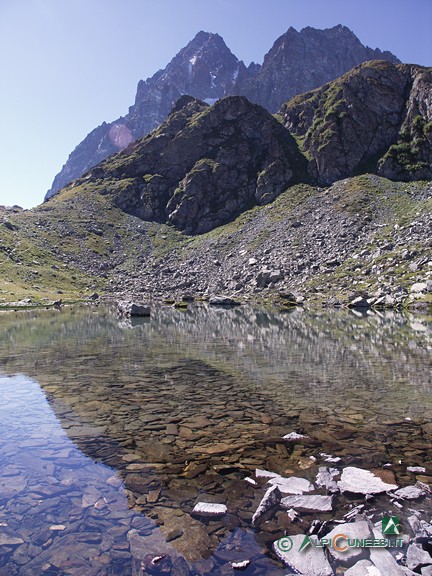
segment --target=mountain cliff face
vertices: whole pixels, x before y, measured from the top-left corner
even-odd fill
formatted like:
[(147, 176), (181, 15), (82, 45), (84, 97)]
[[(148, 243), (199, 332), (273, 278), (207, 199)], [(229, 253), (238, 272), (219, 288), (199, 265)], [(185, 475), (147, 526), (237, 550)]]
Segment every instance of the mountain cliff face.
[(245, 79), (238, 89), (244, 95), (252, 101), (260, 104), (272, 112), (276, 112), (284, 102), (296, 95), (318, 87), (340, 76), (362, 62), (373, 60), (387, 60), (394, 63), (399, 63), (398, 59), (391, 53), (363, 46), (355, 34), (346, 27), (339, 25), (330, 29), (320, 30), (308, 27), (298, 32), (292, 27), (276, 41), (271, 49), (265, 57), (262, 67), (253, 79)]
[(73, 151), (61, 171), (55, 178), (51, 189), (47, 192), (46, 200), (74, 179), (79, 177), (102, 160), (124, 148), (131, 142), (142, 137), (163, 122), (171, 110), (175, 102), (184, 94), (190, 95), (211, 104), (220, 98), (233, 93), (237, 79), (245, 80), (256, 73), (256, 66), (252, 65), (248, 68), (232, 54), (219, 35), (200, 31), (193, 40), (174, 57), (164, 70), (160, 70), (146, 81), (141, 80), (138, 84), (135, 102), (126, 115), (110, 123), (104, 123), (91, 132)]
[(397, 62), (397, 58), (390, 53), (364, 47), (353, 33), (343, 26), (337, 26), (327, 30), (305, 28), (299, 33), (292, 28), (277, 40), (265, 58), (262, 67), (253, 63), (248, 68), (232, 54), (220, 36), (200, 31), (195, 38), (173, 58), (166, 68), (145, 81), (139, 81), (135, 102), (126, 115), (110, 123), (104, 123), (91, 132), (73, 151), (47, 193), (46, 199), (55, 194), (68, 183), (79, 177), (107, 157), (124, 148), (131, 142), (143, 136), (163, 122), (174, 104), (182, 95), (187, 94), (210, 104), (227, 95), (243, 95), (273, 112), (284, 102), (294, 95), (317, 87), (337, 77), (363, 61), (379, 58)]
[(335, 81), (316, 90), (296, 97), (282, 106), (281, 111), (285, 127), (297, 138), (304, 153), (310, 158), (309, 173), (320, 184), (328, 184), (343, 178), (366, 172), (373, 172), (394, 180), (432, 179), (432, 70), (412, 65), (396, 65), (383, 61), (363, 63)]
[(283, 106), (277, 119), (260, 106), (240, 96), (225, 97), (212, 106), (186, 95), (177, 102), (165, 123), (142, 139), (130, 144), (126, 149), (101, 163), (64, 191), (69, 193), (76, 186), (90, 186), (95, 192), (107, 197), (125, 212), (147, 221), (171, 224), (187, 234), (201, 234), (232, 220), (242, 212), (254, 206), (268, 204), (294, 184), (327, 185), (341, 179), (368, 172), (406, 180), (432, 179), (432, 74), (430, 69), (412, 65), (395, 65), (381, 60), (362, 64), (340, 78), (316, 90), (296, 97)]
[(243, 97), (228, 97), (219, 101), (212, 107), (185, 95), (179, 101), (166, 121), (160, 128), (122, 152), (95, 167), (81, 182), (94, 182), (102, 193), (112, 197), (116, 205), (126, 212), (147, 220), (172, 223), (178, 229), (190, 234), (202, 233), (226, 222), (254, 205), (264, 205), (275, 199), (288, 185), (305, 177), (307, 163), (289, 132), (263, 108), (253, 104)]

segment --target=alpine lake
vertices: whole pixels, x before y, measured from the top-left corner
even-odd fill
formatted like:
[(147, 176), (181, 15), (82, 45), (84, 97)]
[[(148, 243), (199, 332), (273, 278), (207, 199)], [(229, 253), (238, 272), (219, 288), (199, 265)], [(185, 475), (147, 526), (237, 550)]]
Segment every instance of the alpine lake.
[[(386, 493), (369, 496), (335, 491), (330, 512), (285, 510), (273, 505), (254, 523), (251, 519), (269, 485), (256, 475), (256, 469), (309, 480), (315, 487), (314, 495), (328, 493), (315, 483), (320, 467), (342, 470), (350, 465), (374, 472), (384, 481), (401, 487), (432, 482), (432, 385), (431, 376), (432, 322), (430, 316), (390, 311), (304, 310), (298, 307), (283, 313), (245, 305), (233, 308), (219, 308), (196, 303), (184, 310), (153, 306), (151, 318), (120, 320), (114, 310), (100, 306), (80, 306), (38, 311), (0, 312), (0, 576), (75, 575), (79, 576), (165, 574), (176, 576), (215, 575), (280, 576), (293, 572), (275, 555), (273, 543), (285, 535), (326, 533), (353, 510), (375, 524), (385, 515), (400, 517), (403, 532), (412, 537), (410, 516), (431, 523), (432, 499), (428, 496), (414, 500), (397, 499)], [(193, 512), (196, 503), (226, 504), (226, 513), (214, 517)], [(344, 574), (344, 564), (333, 562), (334, 574)], [(303, 438), (283, 439), (293, 431)]]

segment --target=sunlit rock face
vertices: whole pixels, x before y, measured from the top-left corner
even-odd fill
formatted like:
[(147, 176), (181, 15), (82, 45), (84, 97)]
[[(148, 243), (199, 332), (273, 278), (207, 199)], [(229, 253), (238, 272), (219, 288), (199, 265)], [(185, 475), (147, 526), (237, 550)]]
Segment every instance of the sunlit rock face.
[(108, 123), (104, 123), (93, 130), (73, 151), (47, 193), (45, 200), (55, 194), (67, 184), (112, 154), (126, 147), (131, 141), (142, 137), (165, 120), (173, 105), (182, 95), (187, 94), (211, 104), (220, 98), (230, 95), (243, 95), (253, 102), (260, 104), (272, 112), (276, 112), (280, 105), (292, 96), (317, 87), (339, 76), (361, 62), (373, 59), (383, 59), (398, 63), (397, 58), (391, 53), (365, 47), (350, 30), (341, 25), (330, 29), (318, 30), (309, 27), (298, 32), (292, 28), (279, 38), (265, 57), (262, 66), (252, 63), (247, 67), (234, 56), (218, 34), (199, 32), (191, 42), (177, 54), (165, 68), (146, 80), (139, 80), (134, 104), (126, 115)]
[(310, 92), (297, 96), (282, 106), (280, 111), (287, 129), (302, 141), (302, 149), (310, 159), (310, 173), (321, 184), (327, 184), (363, 172), (373, 172), (390, 179), (406, 181), (432, 178), (432, 109), (430, 105), (432, 92), (432, 75), (430, 69), (412, 65), (395, 65), (386, 61), (365, 62), (336, 80)]
[(282, 104), (290, 98), (296, 95), (318, 87), (340, 76), (355, 66), (363, 62), (373, 60), (387, 60), (397, 64), (399, 60), (391, 52), (372, 49), (363, 45), (351, 30), (344, 26), (339, 25), (329, 29), (321, 30), (310, 27), (306, 27), (299, 32), (290, 27), (286, 33), (276, 40), (272, 48), (266, 55), (262, 66), (257, 75), (252, 79), (246, 79), (239, 87), (239, 93), (244, 95), (252, 101), (260, 104), (272, 112), (276, 112)]

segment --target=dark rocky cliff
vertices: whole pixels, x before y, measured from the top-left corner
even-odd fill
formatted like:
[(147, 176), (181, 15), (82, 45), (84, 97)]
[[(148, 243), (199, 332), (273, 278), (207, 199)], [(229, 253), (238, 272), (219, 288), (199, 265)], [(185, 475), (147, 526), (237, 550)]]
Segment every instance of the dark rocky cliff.
[(273, 112), (284, 102), (294, 95), (317, 87), (339, 76), (363, 61), (379, 58), (394, 62), (398, 61), (394, 55), (365, 47), (351, 31), (341, 25), (327, 30), (305, 28), (299, 33), (292, 28), (277, 40), (265, 58), (262, 66), (252, 63), (248, 68), (232, 54), (220, 36), (200, 31), (195, 38), (173, 58), (164, 70), (160, 70), (149, 79), (139, 81), (135, 102), (126, 115), (110, 123), (104, 123), (91, 132), (73, 151), (47, 193), (46, 200), (74, 179), (79, 177), (107, 157), (124, 148), (132, 141), (140, 138), (164, 121), (176, 101), (184, 94), (191, 95), (210, 104), (227, 95), (243, 95)]
[(321, 184), (329, 184), (339, 179), (365, 172), (373, 172), (394, 180), (415, 180), (432, 178), (432, 79), (431, 69), (410, 65), (395, 65), (385, 61), (375, 61), (360, 65), (337, 80), (311, 92), (296, 97), (282, 106), (281, 111), (285, 127), (297, 137), (303, 151), (310, 159), (309, 174)]
[(127, 212), (146, 220), (171, 223), (187, 233), (202, 233), (228, 221), (250, 207), (269, 203), (291, 184), (306, 178), (307, 163), (289, 132), (266, 110), (242, 97), (228, 97), (219, 101), (212, 107), (185, 95), (179, 101), (165, 123), (156, 131), (93, 169), (84, 180), (95, 183), (102, 193), (113, 197), (115, 204)]

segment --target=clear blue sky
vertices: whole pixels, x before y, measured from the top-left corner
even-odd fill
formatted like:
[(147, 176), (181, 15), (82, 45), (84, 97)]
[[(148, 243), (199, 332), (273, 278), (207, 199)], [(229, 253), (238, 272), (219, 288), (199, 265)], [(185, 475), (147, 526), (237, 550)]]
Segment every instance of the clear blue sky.
[(164, 65), (201, 30), (219, 33), (233, 53), (247, 64), (252, 60), (260, 63), (275, 40), (291, 26), (299, 30), (306, 26), (326, 28), (340, 23), (349, 27), (365, 45), (392, 51), (404, 62), (432, 65), (432, 0), (213, 0), (206, 2), (202, 0), (0, 0), (0, 56), (1, 70), (0, 115), (2, 128), (0, 142), (0, 204), (18, 204), (27, 208), (40, 203), (53, 178), (76, 145), (94, 128), (103, 121), (110, 121), (127, 112), (134, 99), (137, 82), (150, 76)]

